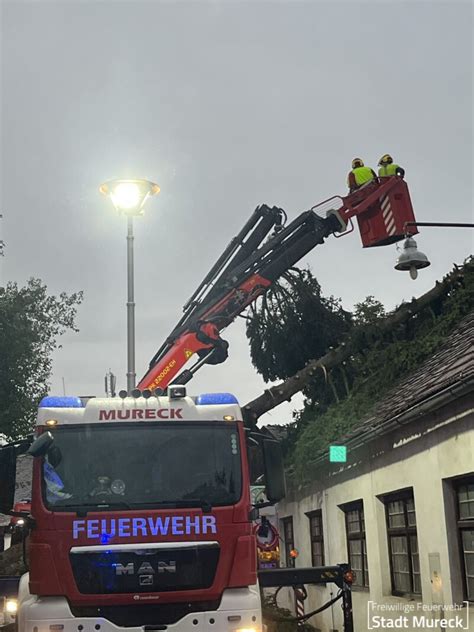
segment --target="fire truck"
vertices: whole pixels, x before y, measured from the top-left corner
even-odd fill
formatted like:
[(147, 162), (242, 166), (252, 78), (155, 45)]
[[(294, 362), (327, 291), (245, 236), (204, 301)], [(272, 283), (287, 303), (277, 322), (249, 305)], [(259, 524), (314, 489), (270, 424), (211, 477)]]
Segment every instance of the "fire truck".
[[(259, 588), (335, 583), (340, 591), (344, 632), (353, 632), (350, 586), (351, 572), (347, 564), (316, 568), (256, 569), (255, 521), (262, 505), (280, 501), (286, 493), (281, 448), (272, 435), (257, 428), (254, 418), (248, 420), (231, 393), (188, 394), (185, 385), (202, 365), (224, 362), (228, 346), (219, 333), (300, 259), (332, 234), (339, 236), (351, 231), (353, 218), (358, 221), (363, 247), (383, 246), (405, 238), (405, 222), (414, 220), (407, 184), (396, 176), (369, 185), (347, 197), (334, 197), (308, 210), (286, 226), (286, 213), (277, 207), (259, 206), (240, 233), (231, 242), (184, 308), (184, 315), (152, 359), (149, 369), (136, 388), (115, 398), (45, 397), (39, 406), (35, 438), (6, 445), (0, 452), (0, 511), (22, 518), (29, 536), (28, 571), (19, 581), (17, 625), (19, 632), (92, 631), (111, 632), (127, 628), (131, 632), (165, 630), (169, 632), (263, 632)], [(34, 460), (30, 513), (14, 511), (15, 459), (27, 450)], [(249, 487), (255, 479), (265, 482), (266, 501), (253, 506)], [(253, 473), (252, 462), (260, 463), (262, 471)], [(190, 368), (185, 368), (195, 354), (199, 357)]]

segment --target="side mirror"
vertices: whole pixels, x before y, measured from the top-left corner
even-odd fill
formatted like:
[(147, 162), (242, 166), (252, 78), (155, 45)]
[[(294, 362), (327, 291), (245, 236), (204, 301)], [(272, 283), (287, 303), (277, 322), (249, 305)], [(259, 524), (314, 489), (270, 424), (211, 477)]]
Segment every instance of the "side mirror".
[(266, 493), (267, 498), (271, 503), (275, 503), (283, 499), (286, 494), (286, 485), (282, 451), (280, 443), (272, 439), (264, 439), (262, 443), (265, 473)]
[(8, 514), (13, 509), (15, 492), (16, 472), (16, 449), (13, 445), (0, 449), (0, 513)]
[(29, 449), (28, 448), (27, 454), (34, 457), (38, 457), (46, 455), (49, 450), (54, 442), (54, 438), (50, 432), (45, 432), (33, 442)]

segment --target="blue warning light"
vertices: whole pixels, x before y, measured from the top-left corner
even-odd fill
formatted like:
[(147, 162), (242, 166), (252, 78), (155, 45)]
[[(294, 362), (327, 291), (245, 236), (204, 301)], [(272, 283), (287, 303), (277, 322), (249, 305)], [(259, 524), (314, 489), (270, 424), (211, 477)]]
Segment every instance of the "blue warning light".
[(79, 397), (63, 396), (45, 396), (41, 401), (38, 408), (84, 408), (84, 405)]
[(238, 404), (238, 400), (233, 394), (229, 393), (205, 393), (197, 396), (196, 401), (196, 405), (213, 405), (234, 404)]

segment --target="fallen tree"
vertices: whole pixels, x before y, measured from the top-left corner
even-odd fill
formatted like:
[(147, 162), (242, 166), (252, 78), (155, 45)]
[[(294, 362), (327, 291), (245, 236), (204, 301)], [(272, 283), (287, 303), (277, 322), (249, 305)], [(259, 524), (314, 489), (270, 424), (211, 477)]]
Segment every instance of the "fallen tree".
[[(320, 358), (308, 362), (306, 366), (294, 375), (265, 391), (258, 397), (244, 405), (243, 410), (244, 419), (247, 425), (255, 426), (262, 415), (285, 401), (291, 401), (292, 396), (301, 391), (311, 382), (321, 370), (327, 378), (330, 370), (344, 363), (356, 352), (354, 341), (349, 338)], [(431, 289), (423, 295), (399, 306), (395, 311), (379, 321), (378, 328), (381, 333), (388, 332), (401, 324), (409, 321), (415, 315), (431, 305), (438, 299), (445, 295), (462, 282), (466, 272), (474, 270), (474, 261), (471, 257), (461, 268), (457, 266)]]

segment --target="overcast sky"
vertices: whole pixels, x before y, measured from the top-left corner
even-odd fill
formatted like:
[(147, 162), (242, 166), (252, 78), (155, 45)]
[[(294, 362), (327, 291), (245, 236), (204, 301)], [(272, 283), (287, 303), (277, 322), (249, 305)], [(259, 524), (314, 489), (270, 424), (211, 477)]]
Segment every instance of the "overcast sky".
[[(380, 155), (389, 151), (405, 169), (418, 221), (473, 221), (473, 6), (470, 1), (282, 2), (141, 2), (25, 1), (2, 2), (1, 233), (8, 249), (0, 264), (2, 284), (11, 279), (23, 285), (30, 276), (40, 277), (52, 292), (84, 290), (86, 296), (77, 316), (80, 333), (65, 336), (55, 357), (52, 392), (61, 394), (63, 376), (68, 394), (103, 394), (103, 377), (109, 367), (118, 377), (119, 388), (126, 384), (126, 329), (125, 222), (98, 193), (99, 183), (115, 177), (146, 177), (160, 184), (162, 194), (148, 203), (145, 216), (136, 221), (137, 375), (141, 377), (155, 351), (180, 317), (181, 306), (259, 203), (282, 206), (291, 217), (332, 195), (345, 193), (345, 179), (354, 155), (375, 167)], [(338, 240), (332, 238), (305, 258), (326, 293), (340, 297), (347, 308), (371, 293), (389, 308), (429, 289), (434, 282), (473, 251), (472, 234), (465, 230), (424, 229), (417, 242), (433, 263), (414, 281), (394, 269), (395, 246), (363, 251), (357, 233)], [(223, 334), (230, 343), (230, 359), (222, 366), (204, 368), (192, 384), (193, 392), (230, 390), (244, 403), (261, 393), (263, 383), (252, 367), (241, 319)], [(290, 421), (293, 405), (282, 405), (264, 420), (273, 423)]]

